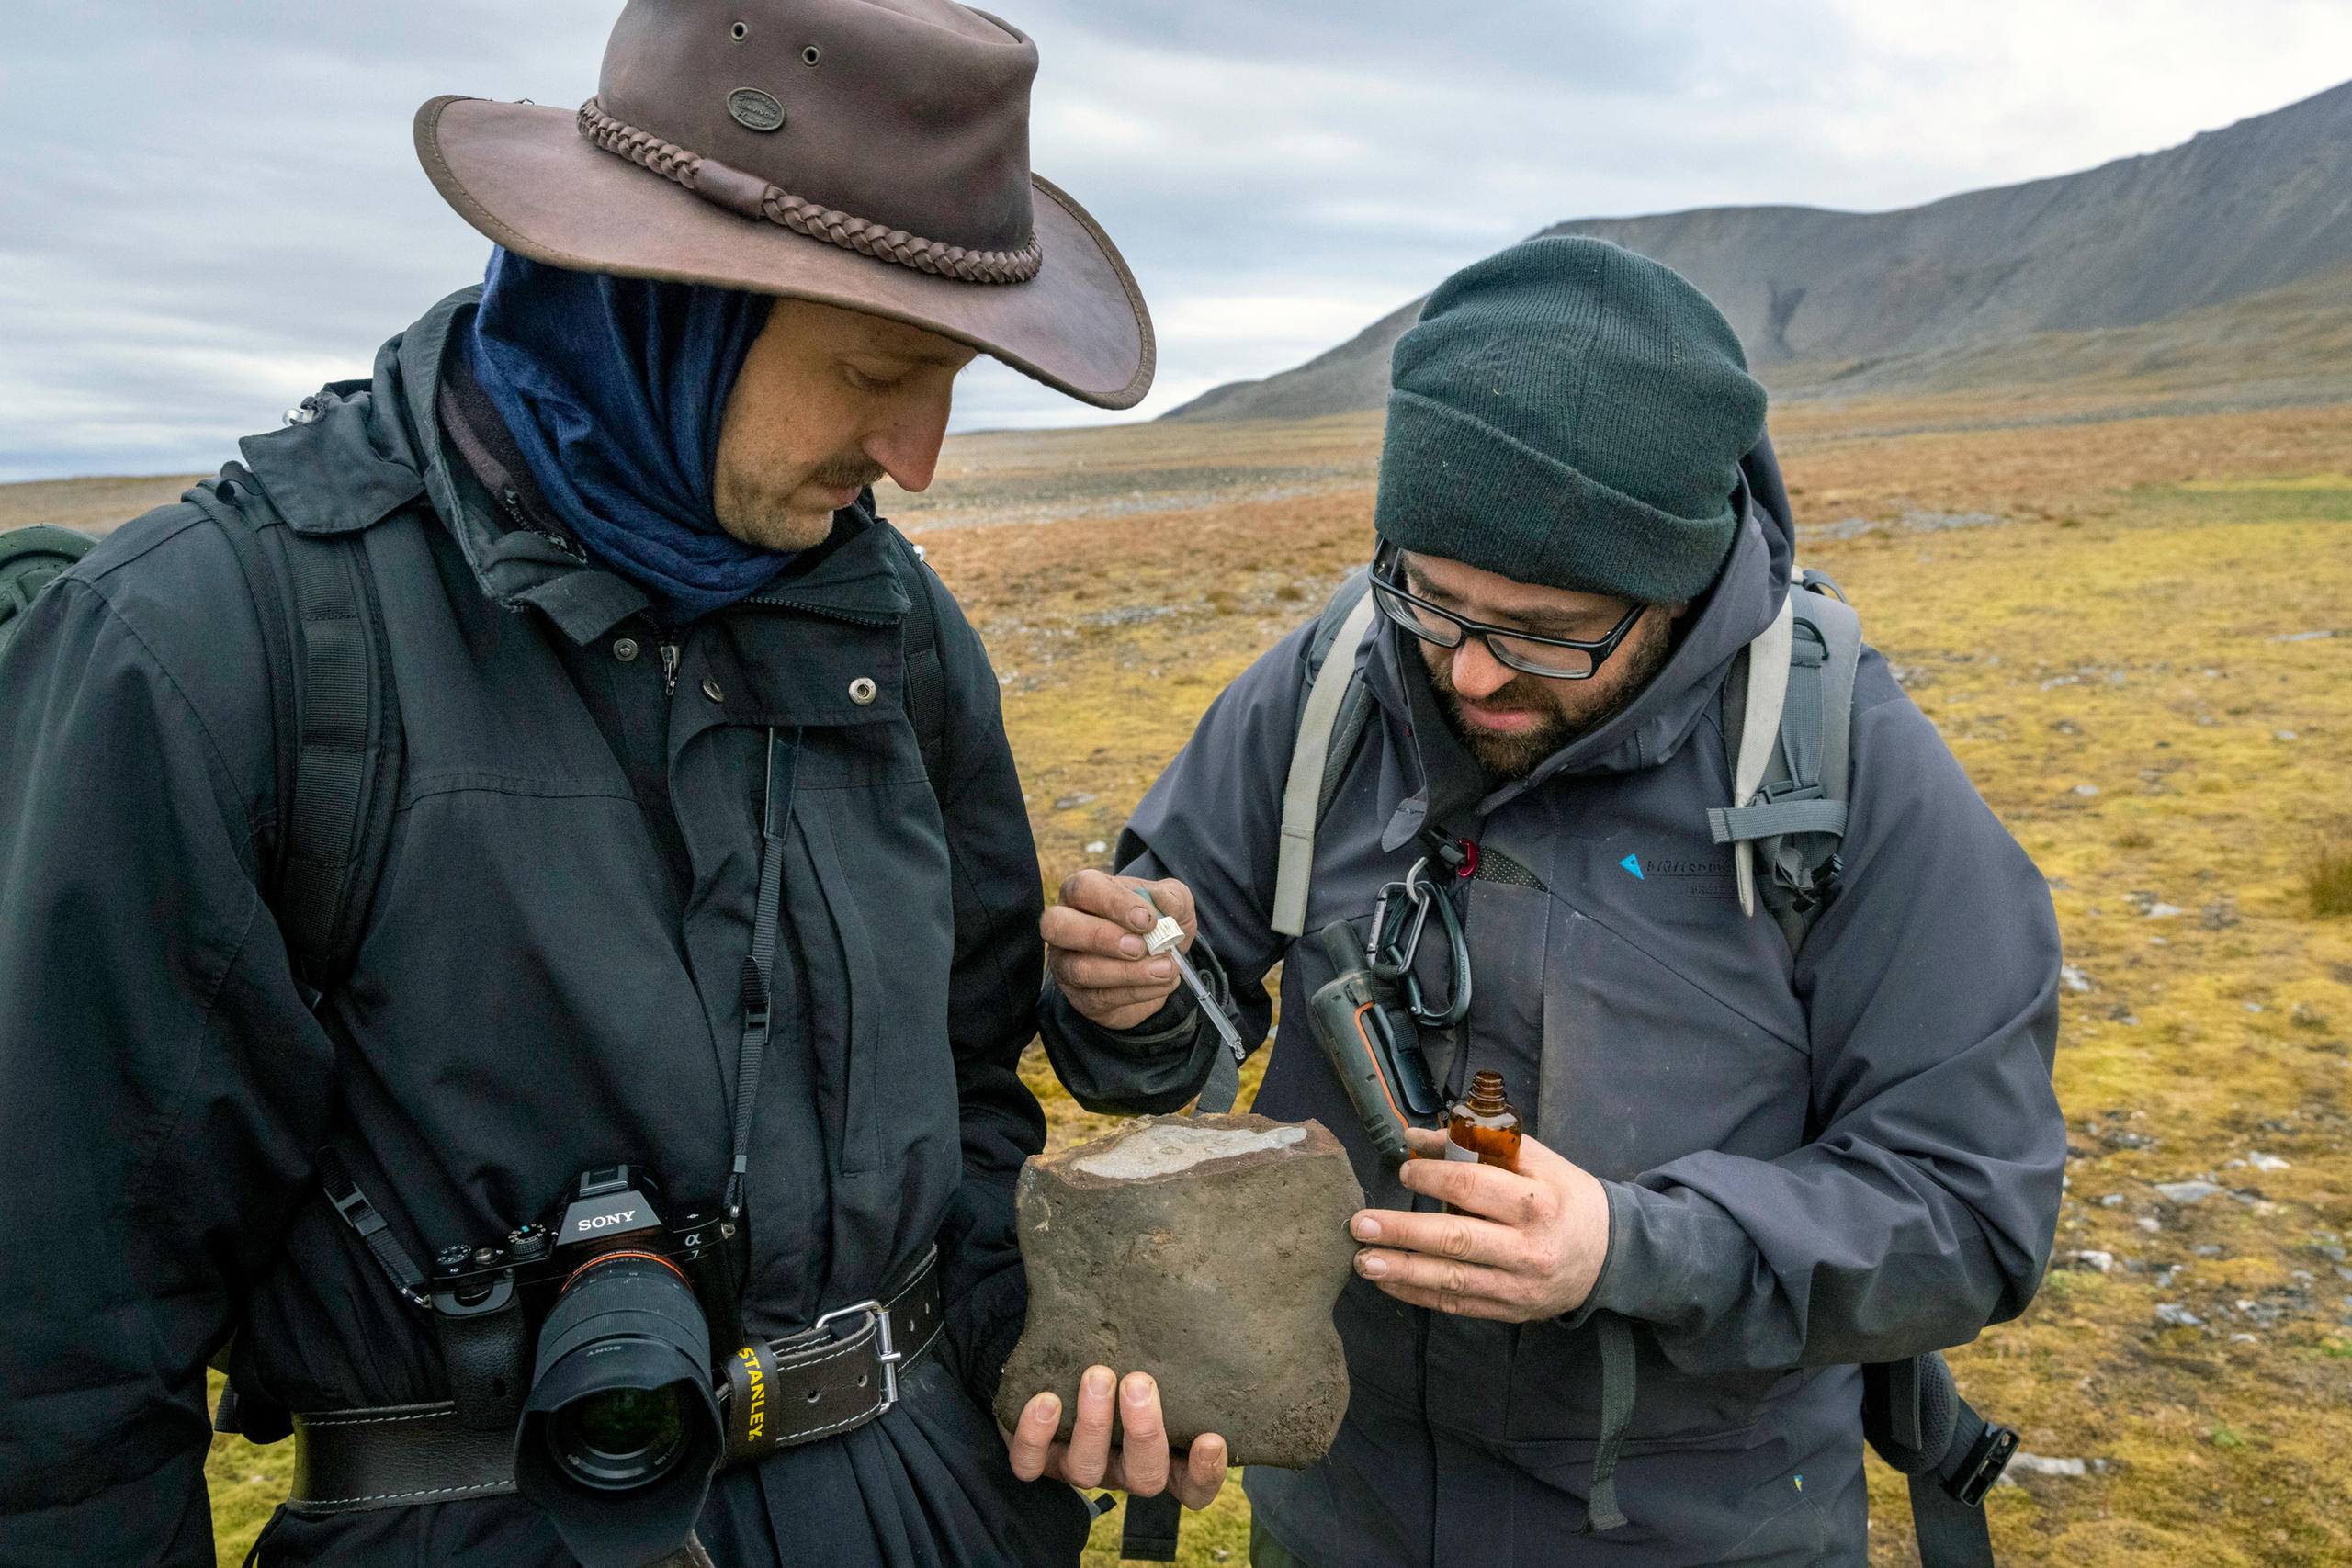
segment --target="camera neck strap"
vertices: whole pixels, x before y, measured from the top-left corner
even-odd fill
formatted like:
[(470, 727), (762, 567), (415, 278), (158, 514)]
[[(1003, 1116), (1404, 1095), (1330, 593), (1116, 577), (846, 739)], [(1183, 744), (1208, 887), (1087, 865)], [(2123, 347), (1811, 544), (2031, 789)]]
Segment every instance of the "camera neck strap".
[(759, 1076), (772, 1031), (774, 1006), (774, 964), (778, 938), (785, 852), (792, 809), (801, 731), (797, 728), (767, 729), (762, 835), (763, 848), (751, 949), (745, 960), (742, 979), (743, 1024), (734, 1099), (730, 1168), (723, 1207), (729, 1221), (740, 1221), (743, 1209), (750, 1145)]

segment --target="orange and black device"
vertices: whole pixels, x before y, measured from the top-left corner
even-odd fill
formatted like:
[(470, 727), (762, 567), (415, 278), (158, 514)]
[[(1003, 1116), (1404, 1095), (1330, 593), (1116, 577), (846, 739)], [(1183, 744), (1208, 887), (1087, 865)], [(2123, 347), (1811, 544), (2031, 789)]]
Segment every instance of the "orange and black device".
[(1319, 938), (1337, 972), (1334, 978), (1317, 990), (1308, 1002), (1313, 1030), (1346, 1089), (1362, 1126), (1386, 1165), (1398, 1168), (1409, 1157), (1404, 1134), (1407, 1126), (1434, 1127), (1442, 1106), (1419, 1042), (1419, 1028), (1393, 982), (1372, 971), (1360, 935), (1348, 921), (1327, 926)]

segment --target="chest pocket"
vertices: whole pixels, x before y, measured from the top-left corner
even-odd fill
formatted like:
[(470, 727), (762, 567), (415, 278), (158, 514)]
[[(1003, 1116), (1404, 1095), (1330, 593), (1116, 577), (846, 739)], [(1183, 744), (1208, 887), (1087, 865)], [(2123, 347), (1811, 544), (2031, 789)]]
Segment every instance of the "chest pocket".
[(1563, 902), (1554, 905), (1544, 998), (1542, 1091), (1537, 1117), (1538, 1137), (1600, 1176), (1623, 1180), (1695, 1151), (1714, 1150), (1761, 1159), (1775, 1158), (1802, 1145), (1811, 1090), (1811, 1062), (1798, 1010), (1778, 964), (1754, 976), (1753, 996), (1720, 997), (1619, 931)]

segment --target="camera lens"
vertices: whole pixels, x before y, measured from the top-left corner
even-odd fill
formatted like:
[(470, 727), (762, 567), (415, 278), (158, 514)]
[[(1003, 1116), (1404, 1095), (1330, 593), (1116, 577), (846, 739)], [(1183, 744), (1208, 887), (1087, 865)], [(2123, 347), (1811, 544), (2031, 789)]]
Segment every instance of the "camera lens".
[(675, 1549), (691, 1530), (723, 1451), (723, 1432), (713, 1381), (707, 1325), (688, 1281), (674, 1265), (654, 1253), (618, 1250), (588, 1261), (568, 1280), (542, 1325), (532, 1384), (516, 1437), (515, 1475), (518, 1490), (545, 1511), (571, 1553), (585, 1568), (639, 1568)]
[(556, 1461), (574, 1479), (585, 1485), (604, 1489), (634, 1487), (660, 1478), (676, 1461), (685, 1447), (685, 1427), (679, 1390), (674, 1386), (653, 1390), (621, 1388), (591, 1394), (560, 1409), (548, 1425), (548, 1442)]

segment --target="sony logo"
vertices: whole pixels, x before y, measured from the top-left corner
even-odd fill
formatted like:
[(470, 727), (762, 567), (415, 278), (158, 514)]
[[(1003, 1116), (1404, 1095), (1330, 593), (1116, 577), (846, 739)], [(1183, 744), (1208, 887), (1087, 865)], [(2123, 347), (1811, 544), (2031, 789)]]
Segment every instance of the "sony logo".
[(605, 1228), (634, 1220), (637, 1211), (633, 1209), (583, 1219), (577, 1222), (576, 1228), (583, 1232)]

